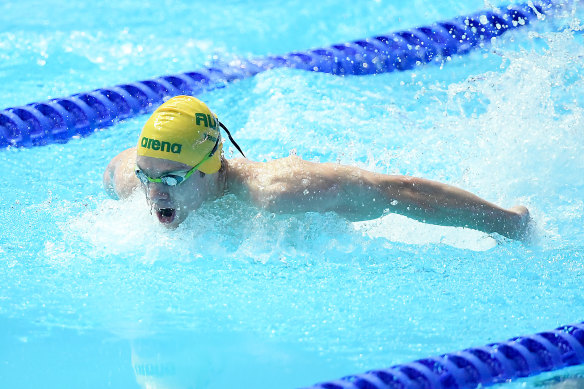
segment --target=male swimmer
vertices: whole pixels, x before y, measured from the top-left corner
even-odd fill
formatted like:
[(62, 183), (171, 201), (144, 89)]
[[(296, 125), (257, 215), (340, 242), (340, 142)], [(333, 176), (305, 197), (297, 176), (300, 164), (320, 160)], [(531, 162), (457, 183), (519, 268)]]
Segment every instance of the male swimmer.
[(386, 210), (427, 223), (447, 226), (466, 227), (515, 239), (526, 239), (529, 216), (527, 208), (520, 206), (504, 209), (459, 188), (426, 179), (377, 173), (334, 163), (315, 163), (293, 156), (267, 162), (254, 162), (244, 158), (228, 159), (223, 158), (220, 126), (227, 130), (204, 103), (191, 96), (177, 96), (162, 104), (152, 115), (143, 127), (137, 146), (123, 151), (110, 162), (104, 174), (104, 188), (112, 198), (125, 198), (138, 188), (144, 191), (148, 203), (163, 225), (174, 229), (205, 201), (212, 201), (231, 192), (239, 198), (274, 213), (335, 212), (351, 221), (369, 220), (382, 216)]

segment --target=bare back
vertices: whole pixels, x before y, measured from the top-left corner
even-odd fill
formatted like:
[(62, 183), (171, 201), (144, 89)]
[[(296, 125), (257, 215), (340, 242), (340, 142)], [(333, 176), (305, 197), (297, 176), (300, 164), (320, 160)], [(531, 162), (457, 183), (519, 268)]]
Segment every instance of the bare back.
[(303, 160), (295, 155), (267, 162), (255, 162), (243, 159), (228, 160), (227, 191), (240, 195), (260, 207), (276, 213), (294, 213), (316, 211), (322, 212), (333, 211), (338, 212), (352, 219), (360, 220), (380, 216), (386, 207), (375, 207), (376, 193), (381, 200), (381, 193), (377, 193), (376, 182), (380, 175), (353, 167), (332, 163), (316, 163)]

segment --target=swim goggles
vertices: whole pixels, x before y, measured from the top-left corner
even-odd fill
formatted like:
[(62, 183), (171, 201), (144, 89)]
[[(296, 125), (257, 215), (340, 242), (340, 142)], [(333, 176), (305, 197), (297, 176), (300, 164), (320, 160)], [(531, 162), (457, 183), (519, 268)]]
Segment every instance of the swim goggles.
[(135, 173), (138, 179), (146, 186), (149, 182), (161, 183), (168, 186), (176, 186), (182, 183), (190, 177), (199, 167), (201, 165), (211, 157), (212, 157), (217, 150), (218, 146), (220, 143), (221, 136), (219, 135), (215, 144), (213, 148), (209, 154), (201, 161), (187, 172), (183, 174), (179, 172), (173, 172), (165, 175), (158, 178), (152, 178), (145, 174), (137, 165), (136, 168)]

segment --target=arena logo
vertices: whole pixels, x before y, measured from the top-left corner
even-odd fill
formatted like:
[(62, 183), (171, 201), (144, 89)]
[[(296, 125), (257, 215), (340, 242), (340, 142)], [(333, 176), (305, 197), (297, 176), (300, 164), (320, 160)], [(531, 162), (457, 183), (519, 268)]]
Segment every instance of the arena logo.
[(176, 143), (172, 143), (149, 138), (145, 137), (142, 137), (141, 142), (141, 147), (158, 151), (159, 150), (165, 152), (170, 152), (176, 154), (180, 154), (181, 152), (182, 144)]

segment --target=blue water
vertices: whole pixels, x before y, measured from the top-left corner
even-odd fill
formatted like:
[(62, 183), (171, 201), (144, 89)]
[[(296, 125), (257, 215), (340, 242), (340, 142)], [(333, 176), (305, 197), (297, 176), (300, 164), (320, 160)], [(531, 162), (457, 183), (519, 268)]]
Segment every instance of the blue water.
[[(85, 138), (34, 149), (13, 149), (0, 151), (3, 186), (0, 197), (0, 386), (24, 388), (154, 388), (296, 387), (551, 328), (584, 319), (584, 251), (584, 164), (582, 132), (584, 121), (582, 11), (576, 8), (532, 28), (509, 33), (485, 50), (435, 66), (427, 66), (403, 73), (343, 78), (288, 69), (273, 70), (200, 96), (229, 127), (250, 158), (261, 161), (297, 154), (308, 160), (351, 164), (383, 173), (416, 175), (456, 185), (503, 206), (526, 204), (537, 223), (536, 239), (530, 246), (469, 230), (427, 226), (393, 214), (371, 222), (350, 223), (332, 213), (277, 217), (226, 197), (193, 213), (179, 229), (169, 232), (160, 227), (139, 195), (121, 203), (106, 198), (100, 178), (111, 157), (134, 144), (146, 116), (130, 119)], [(424, 24), (489, 7), (481, 1), (425, 1), (299, 2), (157, 2), (122, 0), (72, 4), (49, 1), (24, 1), (0, 4), (0, 107), (9, 107), (120, 83), (191, 70), (230, 59), (301, 50)], [(515, 385), (537, 385), (537, 378)]]

